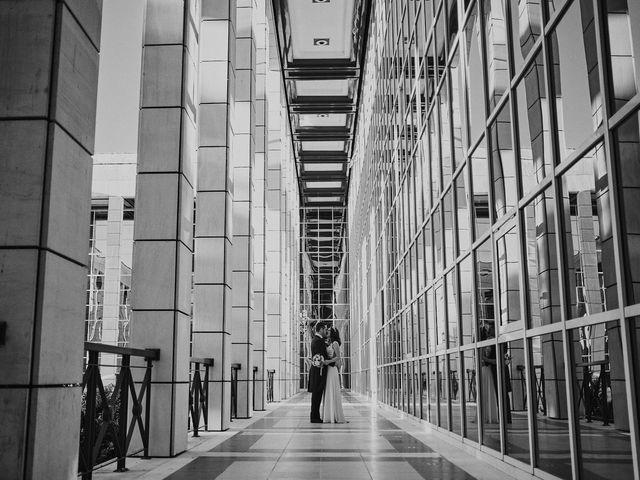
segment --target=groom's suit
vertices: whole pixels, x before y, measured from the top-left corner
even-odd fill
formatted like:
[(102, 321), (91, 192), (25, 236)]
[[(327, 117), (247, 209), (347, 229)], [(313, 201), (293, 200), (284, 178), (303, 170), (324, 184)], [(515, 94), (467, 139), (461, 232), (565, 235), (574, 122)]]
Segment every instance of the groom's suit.
[[(308, 391), (312, 393), (311, 406), (311, 421), (321, 421), (320, 412), (320, 406), (326, 383), (326, 373), (327, 367), (320, 367), (310, 366)], [(311, 343), (311, 355), (312, 357), (318, 354), (322, 355), (326, 361), (328, 358), (324, 339), (317, 335), (315, 335)]]

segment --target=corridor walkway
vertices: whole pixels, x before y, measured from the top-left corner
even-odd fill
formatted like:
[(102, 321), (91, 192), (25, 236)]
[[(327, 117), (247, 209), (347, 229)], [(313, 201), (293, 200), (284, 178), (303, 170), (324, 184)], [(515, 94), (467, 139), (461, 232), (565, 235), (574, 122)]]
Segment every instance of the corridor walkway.
[(257, 419), (233, 422), (234, 432), (204, 434), (200, 444), (175, 459), (133, 460), (128, 473), (97, 472), (94, 478), (114, 480), (213, 480), (236, 479), (265, 480), (313, 480), (317, 479), (346, 480), (459, 480), (476, 479), (481, 480), (513, 478), (427, 432), (423, 426), (392, 412), (381, 410), (349, 393), (343, 393), (345, 412), (349, 424), (309, 424), (310, 395), (305, 393), (272, 407), (271, 411)]

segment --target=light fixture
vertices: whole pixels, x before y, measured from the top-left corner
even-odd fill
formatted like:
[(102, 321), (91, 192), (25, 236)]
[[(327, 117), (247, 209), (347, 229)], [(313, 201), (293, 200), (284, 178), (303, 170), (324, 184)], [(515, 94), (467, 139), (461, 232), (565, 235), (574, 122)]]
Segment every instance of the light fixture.
[(314, 38), (313, 43), (314, 46), (329, 46), (330, 42), (330, 39), (328, 38)]

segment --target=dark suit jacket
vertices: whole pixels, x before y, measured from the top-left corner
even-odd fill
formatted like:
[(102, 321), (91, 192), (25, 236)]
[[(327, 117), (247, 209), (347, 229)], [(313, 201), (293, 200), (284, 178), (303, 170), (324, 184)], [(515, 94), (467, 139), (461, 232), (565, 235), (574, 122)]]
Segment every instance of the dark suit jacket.
[[(326, 381), (326, 373), (327, 367), (325, 366), (321, 373), (321, 368), (310, 366), (308, 390), (310, 392), (323, 392)], [(311, 344), (311, 355), (312, 357), (318, 354), (322, 355), (326, 361), (329, 358), (326, 349), (326, 345), (323, 339), (316, 335), (315, 334)]]

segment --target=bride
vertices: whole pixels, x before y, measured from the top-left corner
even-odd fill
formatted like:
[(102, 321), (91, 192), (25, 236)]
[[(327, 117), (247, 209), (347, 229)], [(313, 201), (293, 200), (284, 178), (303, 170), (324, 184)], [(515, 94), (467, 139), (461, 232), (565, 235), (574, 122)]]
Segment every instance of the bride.
[(326, 369), (326, 386), (324, 391), (322, 411), (322, 417), (323, 423), (346, 423), (343, 411), (340, 382), (338, 370), (342, 367), (342, 359), (340, 350), (341, 342), (339, 333), (336, 327), (331, 327), (329, 334), (330, 344), (326, 349), (330, 359), (336, 359), (335, 363), (329, 365)]

